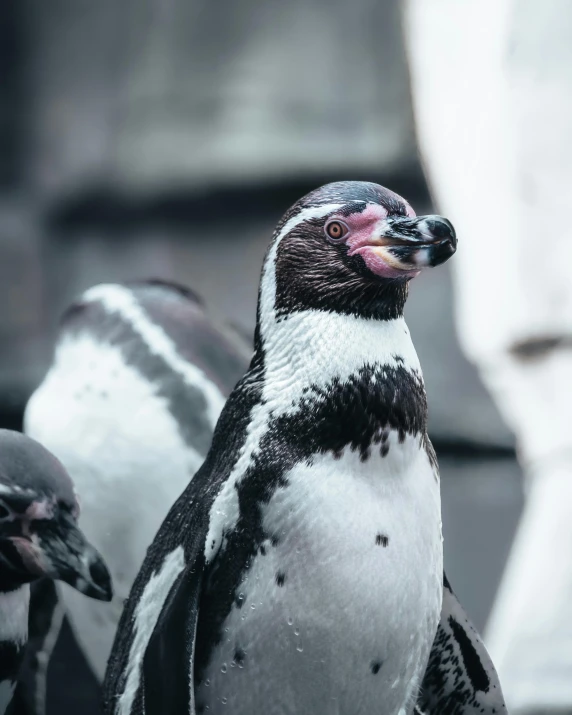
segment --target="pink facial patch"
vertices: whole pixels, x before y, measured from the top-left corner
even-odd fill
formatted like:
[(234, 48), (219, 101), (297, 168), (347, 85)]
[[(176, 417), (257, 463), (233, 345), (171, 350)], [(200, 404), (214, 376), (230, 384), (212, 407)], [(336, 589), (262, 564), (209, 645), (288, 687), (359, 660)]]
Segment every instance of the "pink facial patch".
[[(419, 270), (406, 270), (397, 268), (390, 265), (379, 254), (372, 245), (372, 237), (378, 237), (383, 234), (383, 224), (389, 213), (380, 204), (368, 204), (365, 210), (360, 213), (354, 213), (347, 217), (340, 215), (333, 215), (332, 218), (338, 218), (349, 226), (350, 232), (346, 241), (348, 248), (348, 256), (361, 255), (369, 270), (376, 275), (386, 278), (394, 278), (406, 275), (413, 277), (418, 274)], [(411, 218), (415, 217), (415, 213), (408, 203), (402, 200), (406, 207), (407, 215)]]
[(362, 246), (352, 253), (361, 255), (368, 269), (374, 274), (384, 278), (394, 278), (406, 276), (413, 278), (421, 271), (417, 269), (410, 270), (401, 268), (396, 268), (390, 265), (376, 252), (372, 246)]
[(336, 219), (338, 218), (349, 227), (350, 233), (346, 242), (349, 248), (349, 255), (362, 245), (367, 245), (376, 226), (387, 217), (388, 213), (383, 207), (377, 204), (368, 204), (364, 211), (360, 213), (354, 213), (346, 217), (334, 214), (331, 218)]

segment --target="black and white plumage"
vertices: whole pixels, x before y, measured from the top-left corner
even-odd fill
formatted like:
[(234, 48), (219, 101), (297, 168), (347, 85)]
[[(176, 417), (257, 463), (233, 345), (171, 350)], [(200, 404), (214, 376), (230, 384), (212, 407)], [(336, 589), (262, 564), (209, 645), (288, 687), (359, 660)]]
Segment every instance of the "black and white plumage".
[(31, 583), (44, 577), (63, 580), (79, 592), (92, 598), (109, 601), (112, 595), (111, 579), (105, 563), (77, 526), (79, 506), (71, 479), (59, 461), (39, 443), (19, 433), (0, 429), (0, 713), (4, 713), (12, 697), (28, 636), (28, 613)]
[(205, 312), (198, 297), (186, 288), (161, 281), (142, 281), (137, 283), (100, 285), (88, 290), (64, 313), (52, 365), (45, 379), (28, 402), (25, 417), (25, 431), (53, 450), (72, 475), (82, 503), (82, 524), (85, 532), (105, 558), (114, 581), (114, 597), (111, 604), (90, 603), (65, 587), (61, 589), (65, 608), (80, 646), (98, 679), (102, 679), (122, 608), (145, 553), (167, 512), (202, 463), (210, 445), (213, 430), (226, 398), (248, 364), (250, 353), (231, 331), (218, 325)]
[[(302, 199), (281, 219), (262, 271), (253, 361), (222, 411), (206, 461), (169, 513), (149, 551), (122, 616), (104, 683), (106, 715), (165, 715), (185, 713), (319, 713), (409, 715), (416, 706), (424, 675), (429, 712), (503, 713), (502, 694), (478, 693), (472, 675), (477, 664), (462, 660), (467, 651), (453, 653), (458, 665), (429, 654), (437, 629), (449, 643), (449, 617), (458, 622), (456, 599), (443, 598), (439, 483), (436, 459), (426, 432), (427, 408), (420, 366), (402, 315), (409, 281), (423, 266), (440, 264), (455, 252), (456, 240), (451, 224), (437, 216), (417, 218), (403, 199), (375, 184), (351, 182), (328, 185)], [(449, 710), (431, 710), (437, 697), (466, 683), (477, 706), (468, 701)], [(480, 665), (485, 662), (492, 682), (497, 680), (478, 636), (469, 635)]]
[(420, 709), (428, 715), (456, 715), (467, 714), (506, 715), (507, 711), (498, 677), (490, 657), (479, 635), (471, 623), (456, 597), (446, 577), (444, 576), (442, 613), (438, 630), (434, 641), (419, 700)]

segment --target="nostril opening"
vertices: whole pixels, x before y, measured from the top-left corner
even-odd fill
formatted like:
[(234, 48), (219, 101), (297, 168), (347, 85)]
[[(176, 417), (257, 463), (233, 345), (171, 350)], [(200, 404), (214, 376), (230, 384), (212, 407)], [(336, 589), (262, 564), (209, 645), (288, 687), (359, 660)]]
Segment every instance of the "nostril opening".
[(440, 239), (454, 240), (455, 234), (452, 225), (448, 222), (443, 220), (439, 221), (434, 221), (430, 227), (433, 234), (436, 238)]

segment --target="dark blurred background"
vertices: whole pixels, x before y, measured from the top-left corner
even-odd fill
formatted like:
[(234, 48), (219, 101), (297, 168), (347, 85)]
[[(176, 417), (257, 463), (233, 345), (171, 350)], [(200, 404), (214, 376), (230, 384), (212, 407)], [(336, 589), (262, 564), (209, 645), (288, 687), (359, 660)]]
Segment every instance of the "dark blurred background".
[[(20, 428), (23, 406), (47, 370), (59, 315), (77, 293), (96, 283), (155, 276), (190, 284), (216, 312), (250, 334), (254, 326), (257, 285), (263, 255), (278, 218), (299, 196), (330, 180), (361, 179), (377, 181), (405, 196), (419, 214), (433, 211), (417, 153), (409, 83), (397, 0), (328, 0), (207, 3), (203, 0), (51, 0), (4, 0), (0, 12), (0, 425)], [(406, 314), (425, 374), (430, 404), (430, 429), (441, 463), (446, 568), (459, 597), (480, 629), (484, 627), (522, 505), (521, 481), (512, 437), (475, 372), (459, 351), (453, 324), (454, 299), (448, 265), (422, 276), (413, 286)]]

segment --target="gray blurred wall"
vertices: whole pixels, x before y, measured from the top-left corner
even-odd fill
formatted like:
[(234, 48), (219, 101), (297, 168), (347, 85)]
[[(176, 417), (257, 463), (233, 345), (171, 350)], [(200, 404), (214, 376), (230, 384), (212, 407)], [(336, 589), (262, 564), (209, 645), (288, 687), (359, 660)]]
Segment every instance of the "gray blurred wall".
[[(5, 90), (1, 145), (15, 149), (0, 198), (0, 253), (4, 280), (0, 282), (0, 392), (4, 404), (20, 405), (46, 369), (58, 315), (78, 292), (97, 282), (158, 275), (194, 285), (216, 310), (249, 331), (253, 328), (258, 272), (274, 223), (294, 199), (322, 181), (349, 178), (377, 180), (403, 192), (419, 211), (432, 210), (417, 158), (398, 1), (360, 0), (208, 3), (177, 0), (59, 0), (49, 3), (24, 0), (16, 7), (1, 9), (5, 37), (12, 37), (12, 58), (4, 58), (4, 68), (11, 80)], [(408, 314), (429, 387), (432, 433), (443, 441), (464, 441), (505, 446), (512, 441), (472, 369), (459, 353), (453, 329), (451, 288), (447, 269), (441, 269), (414, 284)]]

